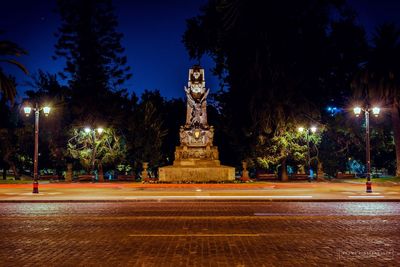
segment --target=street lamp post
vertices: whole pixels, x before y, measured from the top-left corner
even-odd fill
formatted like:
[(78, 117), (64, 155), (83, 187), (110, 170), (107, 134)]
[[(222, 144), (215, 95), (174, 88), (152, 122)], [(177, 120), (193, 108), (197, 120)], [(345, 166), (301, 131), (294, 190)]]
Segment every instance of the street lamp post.
[(311, 171), (310, 154), (310, 139), (309, 141), (310, 132), (313, 133), (314, 133), (317, 131), (317, 127), (313, 126), (310, 126), (312, 127), (306, 129), (303, 127), (299, 127), (298, 130), (301, 134), (302, 133), (305, 131), (307, 146), (307, 166), (308, 170), (309, 178), (312, 179), (311, 174), (312, 176)]
[(366, 184), (366, 192), (368, 193), (372, 193), (371, 171), (371, 167), (370, 146), (370, 121), (369, 123), (371, 110), (373, 114), (376, 118), (378, 116), (380, 112), (380, 108), (378, 106), (371, 109), (368, 105), (364, 108), (358, 107), (358, 106), (353, 109), (353, 110), (355, 114), (358, 118), (363, 110), (365, 115), (366, 133), (366, 165), (367, 169), (366, 176), (367, 179)]
[[(32, 193), (36, 193), (35, 194), (39, 193), (39, 190), (38, 185), (39, 187), (38, 178), (38, 153), (39, 133), (39, 120), (40, 110), (43, 110), (43, 112), (47, 117), (49, 115), (50, 111), (50, 107), (46, 106), (42, 108), (39, 107), (38, 103), (36, 103), (34, 108), (33, 109), (35, 113), (35, 127), (34, 134), (35, 132), (34, 143), (34, 157), (33, 161), (34, 165), (33, 189)], [(27, 106), (25, 107), (24, 108), (24, 112), (26, 116), (29, 116), (32, 109), (31, 107)]]

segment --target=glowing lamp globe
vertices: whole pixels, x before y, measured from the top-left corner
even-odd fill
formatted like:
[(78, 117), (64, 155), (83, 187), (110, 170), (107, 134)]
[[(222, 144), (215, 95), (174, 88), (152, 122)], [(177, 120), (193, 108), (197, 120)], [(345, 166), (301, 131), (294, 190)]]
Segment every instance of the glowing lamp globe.
[(48, 116), (50, 112), (51, 108), (47, 106), (45, 106), (44, 108), (43, 106), (43, 111), (46, 117), (47, 116)]
[(24, 110), (25, 115), (28, 116), (29, 116), (30, 113), (32, 109), (32, 108), (28, 106), (23, 108)]
[(380, 108), (378, 107), (374, 107), (372, 110), (374, 116), (378, 116), (380, 112)]
[(315, 133), (317, 131), (317, 127), (314, 126), (313, 125), (310, 129), (312, 133)]
[(359, 107), (355, 107), (353, 110), (355, 115), (358, 117), (361, 113), (362, 109)]

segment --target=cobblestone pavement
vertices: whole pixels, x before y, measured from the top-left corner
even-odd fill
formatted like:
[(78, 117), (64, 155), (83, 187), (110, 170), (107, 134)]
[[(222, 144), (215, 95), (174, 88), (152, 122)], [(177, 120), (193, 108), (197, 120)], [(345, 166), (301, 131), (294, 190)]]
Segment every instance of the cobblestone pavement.
[(158, 202), (88, 203), (0, 203), (0, 266), (181, 266), (367, 266), (400, 266), (400, 203), (389, 202), (215, 202)]

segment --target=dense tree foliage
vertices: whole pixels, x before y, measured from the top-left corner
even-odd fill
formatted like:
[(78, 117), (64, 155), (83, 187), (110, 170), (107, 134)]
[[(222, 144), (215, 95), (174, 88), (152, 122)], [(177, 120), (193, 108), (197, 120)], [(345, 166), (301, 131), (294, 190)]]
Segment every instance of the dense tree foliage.
[[(190, 56), (200, 61), (204, 55), (211, 56), (215, 61), (214, 73), (221, 78), (221, 89), (208, 97), (208, 122), (215, 127), (214, 145), (218, 145), (222, 162), (238, 167), (242, 160), (247, 160), (250, 168), (264, 169), (278, 174), (286, 181), (288, 165), (293, 171), (306, 172), (309, 164), (315, 171), (321, 162), (326, 173), (331, 176), (355, 168), (360, 172), (364, 171), (361, 163), (365, 161), (365, 126), (363, 118), (355, 118), (350, 107), (355, 103), (380, 104), (383, 108), (381, 118), (371, 118), (372, 165), (400, 175), (400, 82), (400, 30), (392, 24), (381, 25), (369, 46), (363, 29), (355, 23), (355, 13), (341, 0), (285, 0), (279, 1), (209, 0), (199, 16), (189, 19), (182, 39)], [(85, 168), (87, 172), (98, 171), (101, 180), (105, 171), (114, 170), (139, 172), (143, 162), (149, 162), (151, 169), (173, 163), (175, 146), (179, 145), (179, 127), (185, 123), (186, 101), (182, 99), (165, 99), (158, 90), (145, 92), (139, 96), (126, 90), (125, 83), (131, 75), (121, 42), (122, 34), (117, 32), (117, 20), (110, 0), (58, 0), (58, 11), (62, 22), (58, 30), (54, 57), (65, 59), (64, 73), (52, 74), (42, 71), (34, 75), (24, 104), (49, 104), (53, 108), (49, 117), (40, 116), (40, 167), (63, 171), (67, 162), (75, 162), (75, 168)], [(0, 104), (0, 164), (3, 169), (11, 168), (16, 175), (32, 167), (33, 135), (33, 117), (23, 118), (18, 107), (7, 104), (15, 98), (15, 82), (0, 69), (0, 88), (3, 92)], [(20, 63), (9, 58), (26, 52), (12, 42), (0, 42), (0, 57), (7, 56), (5, 63), (10, 63), (26, 71)], [(317, 132), (307, 135), (298, 131), (299, 126), (306, 128), (317, 126)], [(103, 128), (103, 132), (84, 132), (85, 127)], [(336, 107), (336, 112), (325, 112), (328, 105)], [(397, 155), (397, 166), (394, 160)]]
[[(296, 130), (298, 125), (321, 123), (321, 109), (329, 99), (344, 93), (349, 87), (349, 82), (366, 47), (362, 29), (354, 25), (354, 16), (341, 1), (284, 1), (263, 3), (254, 1), (218, 1), (210, 1), (200, 16), (188, 20), (188, 27), (183, 39), (191, 57), (198, 58), (205, 54), (211, 55), (216, 63), (215, 72), (223, 77), (229, 91), (222, 92), (219, 99), (223, 115), (228, 125), (227, 133), (233, 146), (240, 148), (236, 163), (242, 158), (254, 159), (258, 162), (265, 162), (265, 158), (270, 156), (270, 148), (284, 144), (291, 148), (296, 146)], [(285, 156), (280, 150), (282, 163), (295, 152)], [(330, 15), (336, 11), (340, 18), (333, 21)], [(348, 40), (350, 34), (354, 41)]]
[(0, 69), (0, 92), (2, 92), (4, 98), (9, 101), (13, 103), (16, 95), (16, 86), (13, 78), (6, 74), (3, 69), (1, 65), (12, 65), (18, 68), (25, 73), (28, 74), (28, 71), (24, 65), (14, 59), (22, 55), (26, 55), (28, 53), (15, 43), (10, 41), (4, 40), (0, 40), (0, 64), (1, 62)]
[(367, 59), (361, 67), (360, 72), (354, 77), (353, 86), (355, 90), (355, 98), (364, 102), (371, 106), (375, 105), (379, 105), (389, 110), (392, 123), (392, 127), (394, 138), (394, 142), (396, 146), (396, 156), (397, 162), (396, 171), (396, 175), (400, 176), (400, 85), (400, 67), (399, 63), (400, 57), (400, 29), (393, 24), (385, 24), (378, 27), (374, 36), (372, 47)]
[(68, 152), (71, 157), (78, 160), (87, 171), (93, 172), (94, 170), (98, 170), (99, 178), (100, 181), (104, 181), (103, 166), (107, 164), (111, 164), (116, 165), (117, 163), (122, 161), (125, 155), (125, 143), (113, 128), (104, 128), (90, 129), (86, 129), (73, 129), (72, 134), (72, 138), (69, 139), (68, 144)]
[(116, 32), (117, 22), (111, 0), (90, 0), (86, 1), (74, 0), (58, 0), (58, 11), (61, 17), (62, 23), (56, 35), (58, 39), (55, 52), (56, 58), (63, 58), (67, 61), (63, 76), (68, 80), (71, 91), (71, 108), (74, 124), (85, 123), (111, 123), (115, 115), (114, 110), (110, 106), (111, 101), (116, 95), (121, 94), (124, 82), (131, 77), (130, 68), (126, 66), (127, 58), (123, 55), (124, 49), (121, 45), (122, 34)]
[[(130, 163), (134, 164), (136, 169), (140, 168), (143, 162), (148, 162), (154, 169), (166, 163), (166, 159), (171, 157), (166, 154), (162, 149), (166, 144), (164, 140), (168, 132), (165, 124), (168, 111), (166, 108), (166, 100), (160, 95), (159, 91), (145, 91), (142, 95), (140, 101), (136, 104), (131, 116), (128, 118), (127, 139)], [(165, 148), (167, 150), (171, 151), (171, 149)]]
[(6, 170), (10, 169), (14, 172), (15, 179), (19, 179), (20, 173), (20, 169), (27, 166), (31, 160), (28, 153), (29, 152), (23, 148), (33, 148), (32, 141), (24, 140), (25, 132), (21, 123), (20, 114), (15, 106), (11, 107), (7, 105), (7, 101), (5, 97), (2, 97), (0, 101), (0, 152), (1, 156), (0, 161), (3, 171), (3, 179), (6, 179)]
[[(66, 156), (67, 141), (69, 137), (68, 133), (70, 129), (71, 115), (68, 108), (71, 97), (71, 92), (69, 88), (60, 84), (58, 75), (49, 73), (40, 70), (32, 76), (32, 82), (29, 83), (31, 90), (26, 91), (27, 99), (21, 104), (33, 106), (38, 103), (39, 107), (47, 106), (51, 107), (50, 116), (45, 116), (41, 115), (40, 118), (39, 145), (41, 152), (41, 168), (55, 169), (60, 174), (64, 170), (67, 159)], [(32, 118), (27, 118), (26, 121), (27, 125), (31, 125), (33, 128), (33, 116), (31, 115)]]

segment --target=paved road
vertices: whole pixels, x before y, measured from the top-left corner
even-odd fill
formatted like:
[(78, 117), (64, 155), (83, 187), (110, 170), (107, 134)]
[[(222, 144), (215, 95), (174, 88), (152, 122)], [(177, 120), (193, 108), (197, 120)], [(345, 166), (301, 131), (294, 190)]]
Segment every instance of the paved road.
[(400, 201), (400, 185), (373, 185), (373, 193), (365, 193), (365, 184), (337, 183), (324, 182), (318, 183), (263, 183), (232, 184), (153, 184), (131, 183), (54, 183), (40, 184), (39, 194), (32, 194), (32, 184), (0, 184), (0, 202), (55, 201), (113, 201), (158, 200), (162, 201), (167, 200), (194, 200), (204, 199), (208, 200), (212, 199), (225, 200), (232, 199), (253, 200), (257, 199), (262, 201), (269, 200), (280, 200), (284, 199), (307, 200), (316, 201), (320, 200), (357, 201), (369, 200), (376, 201)]
[(392, 202), (238, 202), (206, 202), (171, 202), (75, 203), (0, 203), (0, 266), (258, 266), (400, 266), (400, 203)]

